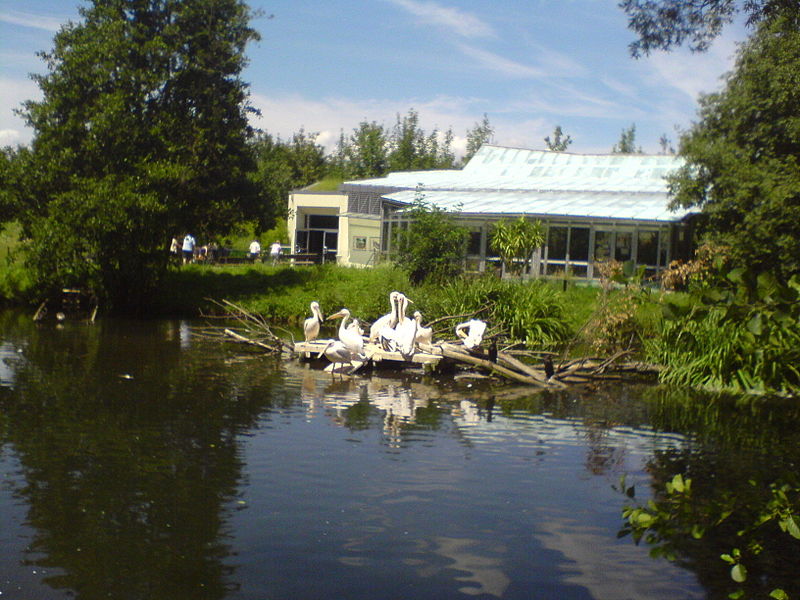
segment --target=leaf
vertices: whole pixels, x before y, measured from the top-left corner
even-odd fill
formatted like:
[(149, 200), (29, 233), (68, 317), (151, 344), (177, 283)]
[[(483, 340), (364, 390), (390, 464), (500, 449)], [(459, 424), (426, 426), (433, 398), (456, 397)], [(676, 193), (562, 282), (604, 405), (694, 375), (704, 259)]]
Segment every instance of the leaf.
[(758, 312), (747, 322), (747, 328), (753, 335), (760, 336), (763, 330), (763, 322), (762, 313)]
[(777, 588), (770, 592), (769, 597), (773, 598), (777, 600), (789, 600), (789, 597), (783, 589)]
[(731, 577), (735, 582), (740, 583), (746, 581), (747, 577), (747, 572), (746, 567), (740, 563), (733, 566), (731, 570)]
[(685, 492), (685, 487), (683, 478), (681, 474), (676, 474), (673, 478), (671, 483), (676, 492), (681, 493)]
[(796, 539), (800, 539), (800, 529), (797, 522), (791, 514), (782, 522), (785, 526), (786, 530), (790, 535)]

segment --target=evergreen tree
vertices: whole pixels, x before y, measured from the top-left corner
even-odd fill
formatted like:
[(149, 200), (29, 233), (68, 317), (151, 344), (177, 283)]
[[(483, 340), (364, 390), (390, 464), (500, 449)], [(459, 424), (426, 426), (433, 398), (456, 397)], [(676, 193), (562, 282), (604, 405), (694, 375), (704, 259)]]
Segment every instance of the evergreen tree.
[(166, 248), (171, 237), (190, 231), (199, 239), (227, 230), (231, 224), (247, 216), (261, 219), (266, 226), (271, 216), (251, 176), (256, 166), (248, 140), (248, 91), (239, 74), (245, 65), (245, 45), (259, 36), (249, 25), (249, 10), (243, 0), (95, 0), (80, 10), (81, 21), (68, 23), (56, 34), (52, 51), (42, 53), (48, 73), (35, 77), (44, 99), (25, 103), (23, 113), (35, 134), (23, 181), (19, 181), (18, 201), (24, 233), (32, 238), (28, 260), (44, 293), (66, 285), (88, 287), (116, 306), (137, 306), (148, 299), (167, 263)]

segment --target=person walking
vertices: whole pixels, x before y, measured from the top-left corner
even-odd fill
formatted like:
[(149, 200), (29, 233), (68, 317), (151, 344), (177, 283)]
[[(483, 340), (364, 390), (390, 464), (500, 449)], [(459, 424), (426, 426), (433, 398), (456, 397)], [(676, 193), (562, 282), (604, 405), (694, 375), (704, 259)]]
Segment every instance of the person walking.
[(270, 248), (270, 254), (272, 261), (273, 265), (277, 264), (281, 254), (282, 248), (281, 250), (281, 245), (279, 241), (275, 241)]
[(258, 240), (254, 239), (251, 243), (249, 249), (249, 256), (250, 260), (254, 261), (258, 259), (260, 255), (261, 249), (260, 244)]
[(194, 250), (196, 243), (195, 238), (189, 233), (187, 233), (183, 241), (182, 249), (183, 257), (183, 264), (187, 264), (187, 262), (191, 262), (193, 259)]

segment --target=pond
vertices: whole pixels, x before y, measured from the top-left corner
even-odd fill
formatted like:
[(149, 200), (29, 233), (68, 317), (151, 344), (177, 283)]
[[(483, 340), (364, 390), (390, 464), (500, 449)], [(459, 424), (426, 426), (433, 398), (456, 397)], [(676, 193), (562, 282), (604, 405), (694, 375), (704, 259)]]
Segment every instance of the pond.
[[(756, 402), (696, 396), (643, 384), (546, 393), (464, 377), (383, 371), (356, 377), (334, 376), (306, 363), (263, 356), (243, 348), (200, 340), (191, 334), (203, 323), (173, 320), (101, 320), (94, 324), (35, 325), (26, 314), (3, 312), (0, 321), (0, 598), (251, 599), (483, 598), (622, 599), (722, 598), (736, 588), (720, 558), (736, 540), (716, 538), (677, 543), (676, 561), (650, 557), (653, 546), (617, 535), (624, 524), (621, 510), (635, 502), (620, 490), (620, 476), (636, 486), (636, 503), (645, 501), (676, 472), (693, 475), (704, 498), (756, 488), (797, 469), (800, 415), (793, 403), (763, 399)], [(798, 592), (783, 571), (798, 566), (796, 552), (784, 563), (765, 552), (777, 567), (759, 582)]]

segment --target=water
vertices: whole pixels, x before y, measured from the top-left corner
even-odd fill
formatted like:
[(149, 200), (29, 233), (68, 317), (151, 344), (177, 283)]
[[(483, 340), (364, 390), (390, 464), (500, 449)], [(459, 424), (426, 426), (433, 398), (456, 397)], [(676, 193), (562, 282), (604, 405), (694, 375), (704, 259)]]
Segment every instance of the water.
[(191, 335), (201, 324), (182, 321), (102, 321), (94, 325), (35, 326), (25, 314), (0, 313), (0, 599), (101, 598), (143, 599), (388, 598), (452, 598), (655, 599), (723, 597), (734, 588), (718, 555), (730, 549), (728, 538), (686, 547), (675, 562), (649, 557), (650, 546), (617, 536), (628, 499), (618, 488), (620, 474), (637, 485), (637, 499), (648, 498), (655, 481), (689, 469), (699, 483), (716, 477), (709, 495), (747, 485), (746, 480), (796, 470), (798, 409), (764, 402), (737, 408), (736, 401), (698, 402), (642, 384), (548, 395), (467, 378), (386, 373), (350, 378), (334, 377), (304, 363), (264, 357), (237, 346), (206, 342)]

